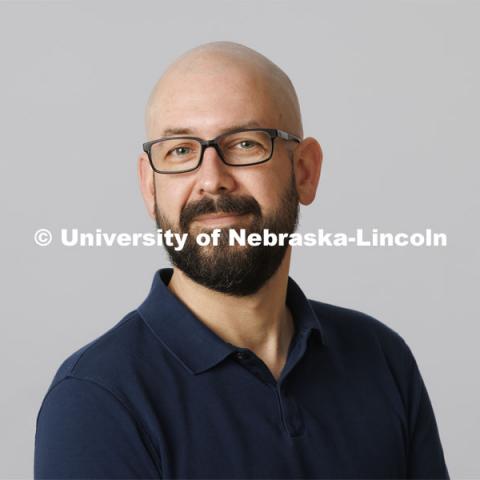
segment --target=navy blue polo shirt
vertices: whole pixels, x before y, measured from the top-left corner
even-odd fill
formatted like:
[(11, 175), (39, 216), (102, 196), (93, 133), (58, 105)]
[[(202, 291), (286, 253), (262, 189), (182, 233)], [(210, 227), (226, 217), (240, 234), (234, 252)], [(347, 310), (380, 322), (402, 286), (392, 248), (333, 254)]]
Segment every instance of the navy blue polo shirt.
[(34, 478), (276, 478), (449, 478), (432, 405), (414, 357), (404, 340), (393, 330), (378, 320), (359, 312), (308, 299), (290, 276), (286, 301), (293, 315), (295, 330), (285, 366), (277, 382), (261, 359), (252, 352), (224, 341), (195, 316), (167, 287), (174, 270), (165, 268), (156, 272), (151, 290), (145, 301), (108, 331), (67, 358), (59, 368), (38, 412), (35, 442)]

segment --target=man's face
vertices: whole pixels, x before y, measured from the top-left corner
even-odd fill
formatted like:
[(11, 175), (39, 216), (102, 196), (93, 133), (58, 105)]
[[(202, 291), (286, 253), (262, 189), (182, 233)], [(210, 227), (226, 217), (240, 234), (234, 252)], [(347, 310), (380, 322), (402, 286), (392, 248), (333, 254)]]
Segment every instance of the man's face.
[[(227, 228), (245, 228), (247, 233), (261, 233), (266, 228), (275, 233), (292, 233), (297, 226), (299, 204), (289, 150), (295, 145), (276, 138), (272, 160), (259, 165), (236, 167), (224, 165), (214, 148), (206, 149), (201, 166), (195, 171), (178, 174), (155, 174), (155, 216), (158, 228), (189, 234), (186, 246), (179, 252), (168, 246), (167, 251), (173, 264), (193, 280), (213, 290), (238, 296), (248, 295), (257, 291), (277, 270), (288, 247), (227, 245)], [(152, 139), (172, 134), (168, 129), (185, 130), (185, 134), (210, 139), (228, 130), (241, 126), (252, 127), (285, 128), (281, 117), (264, 82), (260, 78), (237, 69), (222, 69), (220, 65), (217, 70), (199, 68), (166, 80), (156, 99), (157, 108), (152, 115), (151, 134)], [(215, 228), (223, 229), (219, 246), (200, 247), (194, 239), (199, 232), (210, 232)], [(203, 217), (228, 213), (228, 217), (207, 220)]]

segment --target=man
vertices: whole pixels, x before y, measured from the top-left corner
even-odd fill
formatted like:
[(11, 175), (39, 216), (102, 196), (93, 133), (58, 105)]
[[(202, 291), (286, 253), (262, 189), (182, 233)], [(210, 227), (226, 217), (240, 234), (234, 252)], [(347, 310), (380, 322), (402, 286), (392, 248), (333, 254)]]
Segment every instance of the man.
[[(173, 267), (157, 271), (148, 298), (110, 330), (69, 357), (59, 368), (38, 414), (35, 455), (35, 478), (449, 478), (433, 410), (414, 357), (401, 336), (379, 321), (359, 312), (307, 299), (289, 274), (291, 246), (227, 245), (227, 231), (291, 233), (296, 229), (299, 203), (306, 206), (314, 200), (321, 170), (322, 152), (316, 139), (304, 138), (297, 95), (287, 75), (262, 55), (242, 45), (216, 41), (188, 51), (169, 68), (152, 91), (146, 110), (147, 142), (138, 164), (142, 194), (149, 214), (163, 230), (189, 234), (184, 249), (167, 248)], [(211, 233), (216, 228), (221, 233), (219, 245), (199, 246), (194, 239), (200, 233)]]

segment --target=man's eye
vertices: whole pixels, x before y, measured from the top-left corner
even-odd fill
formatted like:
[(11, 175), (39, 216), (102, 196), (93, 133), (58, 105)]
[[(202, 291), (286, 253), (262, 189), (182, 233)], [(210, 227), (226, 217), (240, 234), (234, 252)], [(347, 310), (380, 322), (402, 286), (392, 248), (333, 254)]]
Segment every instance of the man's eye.
[(249, 140), (243, 140), (239, 142), (238, 141), (237, 146), (241, 149), (245, 149), (243, 150), (255, 148), (258, 144), (257, 142)]
[(171, 149), (168, 153), (168, 155), (174, 154), (172, 155), (176, 156), (183, 156), (189, 154), (191, 151), (192, 150), (188, 147), (182, 146)]

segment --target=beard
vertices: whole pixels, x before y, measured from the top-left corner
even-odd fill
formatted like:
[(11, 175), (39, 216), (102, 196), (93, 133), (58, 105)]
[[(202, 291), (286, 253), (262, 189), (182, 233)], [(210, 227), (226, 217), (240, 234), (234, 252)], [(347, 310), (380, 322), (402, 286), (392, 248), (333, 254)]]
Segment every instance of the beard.
[(267, 282), (278, 269), (285, 255), (288, 245), (264, 245), (252, 246), (248, 244), (231, 246), (228, 242), (228, 228), (235, 228), (234, 224), (221, 228), (217, 245), (199, 246), (196, 241), (196, 234), (203, 232), (211, 234), (214, 228), (202, 228), (192, 235), (190, 225), (197, 216), (208, 214), (229, 213), (242, 215), (249, 214), (254, 218), (248, 225), (241, 224), (247, 236), (252, 233), (262, 234), (265, 228), (277, 235), (283, 233), (291, 234), (297, 229), (299, 210), (298, 194), (296, 189), (294, 172), (292, 167), (291, 182), (282, 194), (280, 203), (272, 214), (264, 216), (258, 202), (251, 196), (233, 196), (226, 194), (219, 195), (216, 200), (206, 196), (197, 202), (192, 202), (182, 210), (178, 228), (171, 224), (158, 208), (155, 191), (155, 213), (157, 228), (165, 231), (169, 229), (174, 233), (188, 234), (184, 248), (178, 252), (174, 246), (165, 246), (171, 262), (192, 280), (212, 290), (238, 297), (242, 297), (254, 294)]

